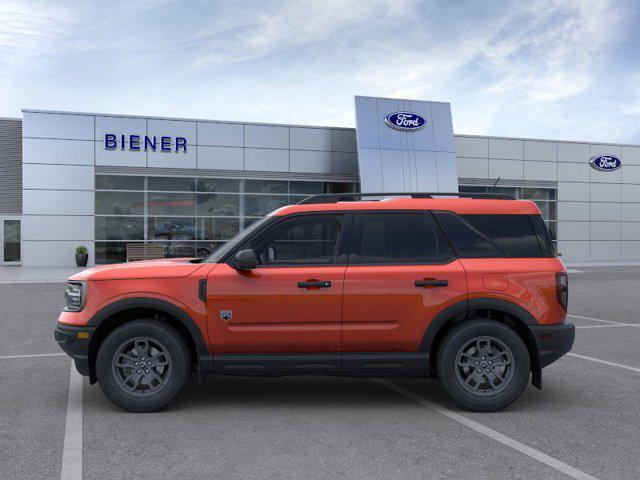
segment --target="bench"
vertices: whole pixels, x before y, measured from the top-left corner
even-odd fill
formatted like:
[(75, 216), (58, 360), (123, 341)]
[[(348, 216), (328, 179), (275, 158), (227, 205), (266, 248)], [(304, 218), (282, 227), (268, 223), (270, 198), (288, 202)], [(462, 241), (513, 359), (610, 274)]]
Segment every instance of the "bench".
[(126, 262), (132, 261), (152, 259), (160, 259), (165, 258), (164, 247), (160, 244), (129, 243), (126, 247)]

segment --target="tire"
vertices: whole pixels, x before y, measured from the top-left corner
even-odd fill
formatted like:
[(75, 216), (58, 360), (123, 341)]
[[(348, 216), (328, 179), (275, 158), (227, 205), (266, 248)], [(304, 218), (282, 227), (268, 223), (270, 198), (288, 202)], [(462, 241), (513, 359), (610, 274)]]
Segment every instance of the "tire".
[(182, 389), (191, 370), (191, 357), (187, 343), (182, 334), (170, 325), (157, 320), (141, 319), (124, 324), (110, 333), (101, 344), (96, 359), (96, 372), (99, 385), (104, 394), (116, 405), (130, 412), (152, 412), (163, 408), (176, 398)]
[(529, 380), (530, 368), (530, 358), (526, 345), (518, 334), (508, 326), (493, 320), (474, 320), (463, 322), (450, 330), (442, 341), (436, 357), (436, 365), (438, 377), (445, 391), (457, 404), (471, 411), (485, 412), (503, 409), (515, 401), (523, 392)]

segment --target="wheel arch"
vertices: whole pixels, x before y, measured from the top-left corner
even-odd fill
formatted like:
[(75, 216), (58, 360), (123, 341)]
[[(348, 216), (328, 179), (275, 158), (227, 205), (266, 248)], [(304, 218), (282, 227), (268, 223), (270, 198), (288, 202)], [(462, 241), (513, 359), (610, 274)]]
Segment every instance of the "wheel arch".
[(530, 326), (539, 325), (534, 316), (528, 311), (515, 303), (500, 299), (492, 298), (474, 298), (449, 306), (437, 314), (427, 327), (420, 345), (420, 350), (429, 354), (430, 367), (435, 366), (435, 360), (440, 343), (448, 331), (455, 325), (464, 320), (474, 318), (487, 318), (501, 322), (514, 329), (523, 340), (529, 352), (531, 362), (532, 382), (537, 388), (541, 388), (541, 365), (538, 344)]
[(192, 357), (193, 364), (199, 372), (206, 370), (208, 365), (201, 365), (211, 358), (204, 336), (195, 321), (183, 310), (170, 302), (156, 298), (141, 297), (120, 300), (108, 305), (95, 314), (87, 324), (96, 327), (89, 344), (88, 358), (90, 383), (95, 383), (97, 379), (95, 365), (97, 354), (101, 344), (110, 332), (122, 325), (141, 318), (149, 318), (165, 321), (175, 327), (185, 338), (189, 346)]

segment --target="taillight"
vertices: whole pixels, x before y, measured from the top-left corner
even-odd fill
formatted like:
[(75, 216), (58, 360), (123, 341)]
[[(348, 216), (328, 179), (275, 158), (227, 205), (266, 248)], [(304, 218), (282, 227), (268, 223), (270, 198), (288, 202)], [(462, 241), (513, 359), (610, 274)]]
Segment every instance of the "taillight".
[(568, 299), (568, 276), (566, 272), (560, 272), (556, 274), (556, 293), (557, 299), (561, 306), (567, 311)]

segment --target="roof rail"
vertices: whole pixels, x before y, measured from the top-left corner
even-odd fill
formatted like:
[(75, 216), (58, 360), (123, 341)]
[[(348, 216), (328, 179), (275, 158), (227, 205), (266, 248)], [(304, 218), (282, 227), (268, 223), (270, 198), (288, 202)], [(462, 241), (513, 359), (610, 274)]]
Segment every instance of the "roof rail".
[[(513, 200), (514, 198), (509, 195), (504, 194), (482, 193), (441, 192), (408, 192), (390, 193), (387, 192), (383, 193), (341, 193), (319, 194), (308, 196), (297, 204), (308, 204), (331, 203), (355, 201), (359, 201), (366, 197), (379, 197), (384, 198), (404, 196), (414, 198), (427, 198), (431, 199), (435, 197), (447, 196), (453, 196), (461, 198), (493, 199), (500, 200)], [(380, 198), (370, 200), (379, 200)]]

